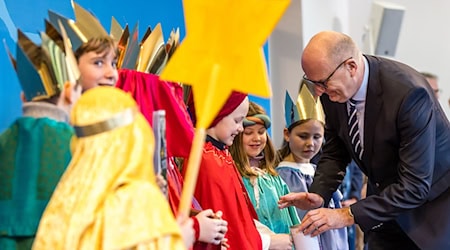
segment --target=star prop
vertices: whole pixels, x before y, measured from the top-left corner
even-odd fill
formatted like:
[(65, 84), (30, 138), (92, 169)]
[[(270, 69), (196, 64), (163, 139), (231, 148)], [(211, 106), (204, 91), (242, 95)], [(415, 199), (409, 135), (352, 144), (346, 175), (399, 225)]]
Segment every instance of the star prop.
[(197, 116), (197, 128), (207, 128), (233, 90), (265, 97), (271, 96), (264, 54), (262, 47), (289, 4), (289, 0), (183, 0), (186, 29), (186, 37), (169, 61), (161, 76), (164, 79), (188, 84), (192, 86)]
[(189, 84), (192, 88), (197, 119), (195, 134), (188, 162), (187, 170), (179, 208), (179, 214), (188, 216), (197, 178), (207, 128), (222, 107), (233, 90), (265, 97), (271, 96), (264, 54), (262, 47), (275, 26), (289, 5), (289, 0), (183, 0), (186, 29), (186, 37), (167, 64), (161, 75), (163, 79)]

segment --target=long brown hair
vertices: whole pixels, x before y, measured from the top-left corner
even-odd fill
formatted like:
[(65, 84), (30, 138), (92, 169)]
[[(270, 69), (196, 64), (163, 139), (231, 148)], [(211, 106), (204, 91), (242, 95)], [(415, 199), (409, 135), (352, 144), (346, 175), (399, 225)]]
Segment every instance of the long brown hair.
[[(243, 132), (241, 132), (234, 140), (233, 144), (230, 148), (230, 152), (235, 162), (237, 168), (241, 175), (241, 176), (245, 177), (258, 176), (255, 172), (251, 170), (250, 165), (249, 158), (244, 149), (243, 142)], [(274, 176), (278, 175), (274, 167), (275, 157), (276, 152), (274, 148), (273, 144), (267, 132), (266, 133), (266, 144), (263, 150), (264, 155), (264, 159), (260, 161), (260, 169), (264, 170), (268, 173)], [(250, 102), (249, 109), (247, 116), (253, 116), (258, 114), (262, 114), (267, 115), (263, 108), (255, 103)]]

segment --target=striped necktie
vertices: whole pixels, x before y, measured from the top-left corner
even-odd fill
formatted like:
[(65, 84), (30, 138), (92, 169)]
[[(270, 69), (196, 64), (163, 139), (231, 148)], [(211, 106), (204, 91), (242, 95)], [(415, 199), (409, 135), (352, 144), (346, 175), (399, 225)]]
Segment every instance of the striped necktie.
[(349, 102), (349, 118), (348, 122), (349, 132), (349, 136), (351, 140), (353, 150), (360, 160), (362, 160), (363, 149), (361, 143), (358, 124), (357, 111), (356, 106), (358, 102), (356, 100), (350, 99)]

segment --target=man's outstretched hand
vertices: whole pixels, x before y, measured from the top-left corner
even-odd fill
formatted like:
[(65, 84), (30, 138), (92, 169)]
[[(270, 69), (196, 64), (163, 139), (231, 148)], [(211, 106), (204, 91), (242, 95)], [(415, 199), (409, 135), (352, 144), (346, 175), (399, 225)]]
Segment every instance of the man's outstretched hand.
[(286, 195), (282, 196), (278, 202), (278, 205), (280, 209), (292, 206), (294, 206), (300, 209), (305, 210), (309, 210), (321, 207), (322, 206), (324, 202), (323, 198), (319, 195), (314, 193), (302, 192), (298, 192), (300, 193), (290, 193)]
[(298, 193), (290, 193), (279, 198), (278, 205), (280, 209), (293, 206), (303, 210), (309, 210), (304, 217), (298, 230), (302, 232), (306, 235), (316, 236), (331, 229), (341, 228), (347, 226), (354, 224), (355, 222), (351, 212), (349, 208), (334, 209), (322, 208), (324, 201), (320, 195), (314, 193), (300, 192)]

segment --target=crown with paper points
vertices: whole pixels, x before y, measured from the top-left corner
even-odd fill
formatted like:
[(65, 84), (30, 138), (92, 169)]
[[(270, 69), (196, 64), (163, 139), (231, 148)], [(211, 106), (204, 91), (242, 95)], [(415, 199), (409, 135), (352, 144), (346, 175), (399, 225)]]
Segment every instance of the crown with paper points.
[(320, 99), (312, 94), (312, 91), (308, 88), (307, 84), (302, 81), (300, 85), (300, 90), (295, 103), (286, 90), (285, 103), (285, 115), (286, 127), (290, 126), (296, 122), (302, 120), (313, 119), (321, 121), (323, 123), (325, 123), (325, 117)]
[(58, 31), (60, 33), (62, 32), (59, 26), (58, 22), (61, 22), (63, 26), (66, 31), (72, 45), (72, 48), (75, 52), (82, 44), (87, 42), (90, 38), (105, 36), (109, 36), (105, 29), (100, 22), (95, 16), (75, 2), (71, 0), (71, 2), (75, 16), (75, 20), (70, 19), (56, 13), (50, 10), (48, 12), (50, 22)]
[[(158, 23), (153, 30), (149, 26), (140, 41), (137, 23), (131, 32), (131, 34), (127, 24), (124, 29), (117, 20), (112, 16), (109, 36), (117, 43), (118, 53), (118, 58), (117, 67), (120, 68), (132, 69), (143, 72), (159, 74), (165, 66), (179, 44), (180, 33), (178, 28), (170, 33), (167, 43), (164, 43), (164, 37), (162, 31), (161, 24)], [(88, 11), (75, 2), (71, 1), (75, 16), (75, 20), (67, 18), (49, 10), (48, 13), (51, 24), (61, 33), (58, 22), (61, 22), (71, 42), (74, 51), (91, 38), (108, 35), (106, 31), (97, 18)]]
[[(159, 22), (152, 30), (149, 26), (141, 39), (139, 39), (138, 22), (130, 33), (128, 29), (128, 25), (122, 30), (122, 34), (118, 42), (118, 48), (119, 52), (118, 61), (118, 68), (133, 69), (141, 72), (145, 72), (155, 74), (159, 74), (165, 66), (178, 45), (180, 36), (179, 29), (173, 30), (171, 32), (167, 43), (165, 43), (161, 25)], [(120, 24), (113, 18), (111, 26), (111, 34), (115, 33), (114, 37), (117, 37), (121, 28)]]
[(110, 32), (110, 36), (115, 40), (113, 41), (119, 42), (122, 37), (124, 30), (120, 24), (117, 20), (116, 18), (112, 17), (111, 19)]
[(19, 29), (18, 34), (16, 53), (16, 59), (12, 54), (7, 47), (8, 54), (16, 72), (26, 99), (30, 101), (35, 101), (43, 99), (47, 99), (60, 93), (63, 87), (65, 82), (69, 81), (69, 77), (71, 69), (67, 66), (65, 54), (61, 36), (55, 34), (53, 27), (46, 25), (46, 32), (41, 32), (40, 35), (42, 42), (40, 46), (36, 44), (30, 39)]
[(65, 52), (64, 40), (61, 34), (49, 21), (45, 19), (44, 21), (45, 25), (45, 32), (48, 37), (55, 42), (56, 45), (64, 52)]
[(7, 51), (11, 61), (17, 74), (26, 99), (30, 101), (35, 101), (52, 97), (59, 94), (66, 82), (75, 82), (79, 77), (79, 71), (75, 57), (72, 51), (92, 37), (108, 35), (97, 19), (79, 5), (72, 1), (72, 3), (77, 21), (68, 19), (49, 10), (49, 20), (45, 20), (45, 32), (40, 32), (41, 45), (36, 44), (30, 39), (19, 29), (18, 34), (16, 54), (16, 59), (7, 47)]
[(75, 49), (79, 47), (83, 44), (83, 42), (71, 27), (69, 23), (74, 21), (49, 10), (48, 13), (49, 20), (48, 21), (56, 30), (60, 35), (62, 31), (59, 23), (61, 23), (65, 30), (70, 40), (73, 49), (74, 48)]

